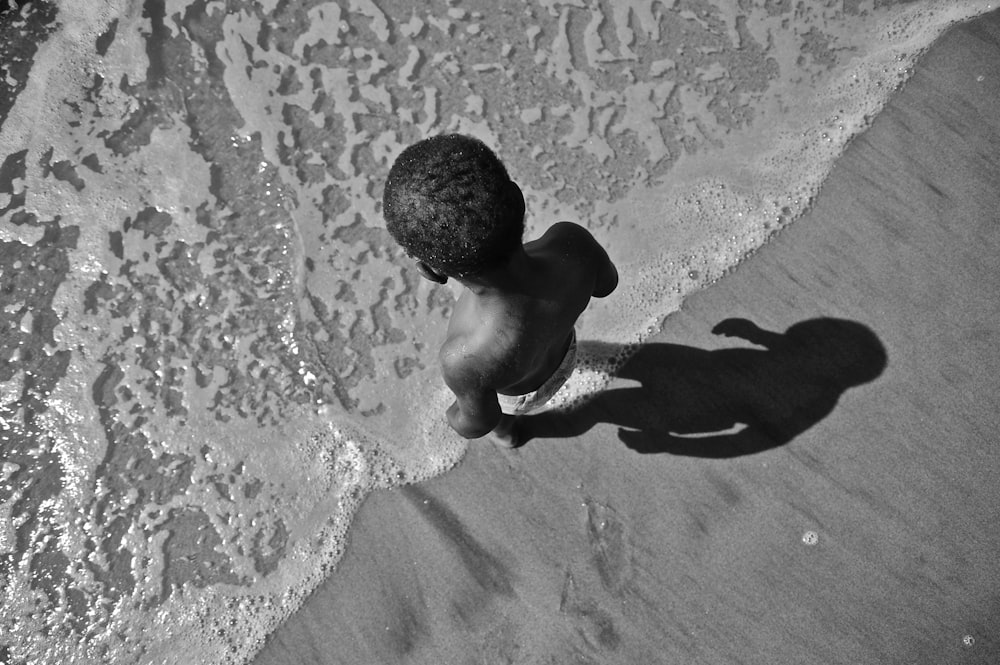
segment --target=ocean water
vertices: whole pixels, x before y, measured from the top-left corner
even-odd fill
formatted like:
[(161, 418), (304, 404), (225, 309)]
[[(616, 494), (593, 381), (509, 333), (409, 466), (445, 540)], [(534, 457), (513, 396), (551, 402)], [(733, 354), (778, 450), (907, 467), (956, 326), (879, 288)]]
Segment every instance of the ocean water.
[(806, 210), (836, 159), (911, 73), (915, 61), (945, 28), (993, 8), (982, 0), (531, 0), (527, 2), (355, 0), (71, 0), (7, 8), (0, 20), (0, 513), (0, 663), (244, 663), (267, 636), (337, 564), (353, 512), (368, 492), (441, 474), (458, 462), (467, 444), (449, 431), (442, 417), (450, 398), (434, 363), (454, 295), (450, 288), (423, 281), (385, 232), (379, 202), (387, 168), (404, 145), (437, 132), (474, 134), (495, 148), (527, 195), (529, 238), (562, 218), (585, 224), (607, 247), (622, 276), (620, 290), (584, 313), (581, 339), (613, 342), (614, 356), (585, 356), (555, 407), (599, 391), (618, 363), (691, 293), (716, 280)]

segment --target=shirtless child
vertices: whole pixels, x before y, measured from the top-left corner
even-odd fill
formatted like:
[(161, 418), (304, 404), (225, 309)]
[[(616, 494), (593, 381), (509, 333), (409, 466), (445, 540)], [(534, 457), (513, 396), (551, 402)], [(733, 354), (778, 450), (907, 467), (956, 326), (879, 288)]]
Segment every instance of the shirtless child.
[(576, 348), (574, 324), (592, 297), (606, 297), (616, 288), (619, 274), (607, 254), (584, 227), (566, 221), (552, 225), (539, 239), (523, 243), (525, 205), (523, 195), (494, 153), (477, 139), (455, 134), (428, 138), (405, 149), (394, 162), (385, 186), (383, 208), (389, 232), (415, 262), (422, 276), (441, 284), (454, 277), (465, 287), (451, 315), (446, 339), (439, 353), (444, 381), (457, 398), (446, 413), (450, 426), (465, 439), (489, 435), (498, 444), (510, 447), (518, 445), (515, 417), (540, 409), (555, 393), (573, 370)]

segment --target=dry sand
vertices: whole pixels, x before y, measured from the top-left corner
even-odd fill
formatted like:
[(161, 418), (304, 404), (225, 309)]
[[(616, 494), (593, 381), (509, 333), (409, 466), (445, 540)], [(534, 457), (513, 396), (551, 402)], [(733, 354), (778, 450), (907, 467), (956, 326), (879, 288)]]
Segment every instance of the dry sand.
[[(427, 483), (370, 496), (360, 511), (341, 567), (269, 641), (257, 664), (295, 663), (962, 663), (1000, 663), (1000, 446), (1000, 111), (1000, 13), (950, 31), (921, 61), (913, 78), (839, 161), (810, 213), (727, 277), (687, 301), (602, 398), (577, 413), (534, 420), (535, 438), (520, 450), (502, 451), (477, 441), (459, 468)], [(744, 318), (767, 332), (731, 322), (727, 329), (769, 344), (769, 349), (712, 332), (717, 323)], [(729, 431), (728, 435), (694, 439), (670, 433)]]

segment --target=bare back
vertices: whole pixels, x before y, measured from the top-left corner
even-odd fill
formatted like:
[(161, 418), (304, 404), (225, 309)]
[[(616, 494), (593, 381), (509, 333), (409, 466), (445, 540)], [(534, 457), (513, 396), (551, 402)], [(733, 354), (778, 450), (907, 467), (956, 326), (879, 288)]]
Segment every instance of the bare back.
[(604, 250), (583, 227), (563, 221), (551, 227), (542, 237), (523, 246), (524, 252), (500, 278), (491, 280), (484, 289), (473, 282), (460, 298), (451, 317), (447, 337), (440, 354), (445, 381), (456, 395), (462, 411), (473, 417), (485, 409), (493, 418), (496, 393), (516, 395), (535, 390), (546, 381), (559, 366), (568, 347), (575, 323), (591, 298), (607, 296), (617, 285), (617, 272)]

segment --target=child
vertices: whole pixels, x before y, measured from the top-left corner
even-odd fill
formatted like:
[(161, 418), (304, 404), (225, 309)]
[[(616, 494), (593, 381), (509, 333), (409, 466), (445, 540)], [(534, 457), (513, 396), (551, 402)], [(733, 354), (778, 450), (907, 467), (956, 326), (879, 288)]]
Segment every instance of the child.
[(393, 164), (384, 189), (383, 210), (389, 232), (410, 256), (423, 276), (440, 284), (452, 276), (465, 287), (454, 308), (439, 356), (445, 383), (457, 397), (446, 413), (451, 427), (464, 438), (477, 438), (489, 434), (496, 443), (509, 447), (518, 445), (514, 417), (537, 410), (551, 398), (572, 372), (576, 353), (575, 322), (592, 297), (606, 297), (616, 288), (619, 274), (607, 254), (584, 227), (568, 222), (555, 223), (538, 239), (522, 244), (525, 208), (524, 197), (494, 153), (478, 139), (455, 134), (428, 138), (405, 149)]

